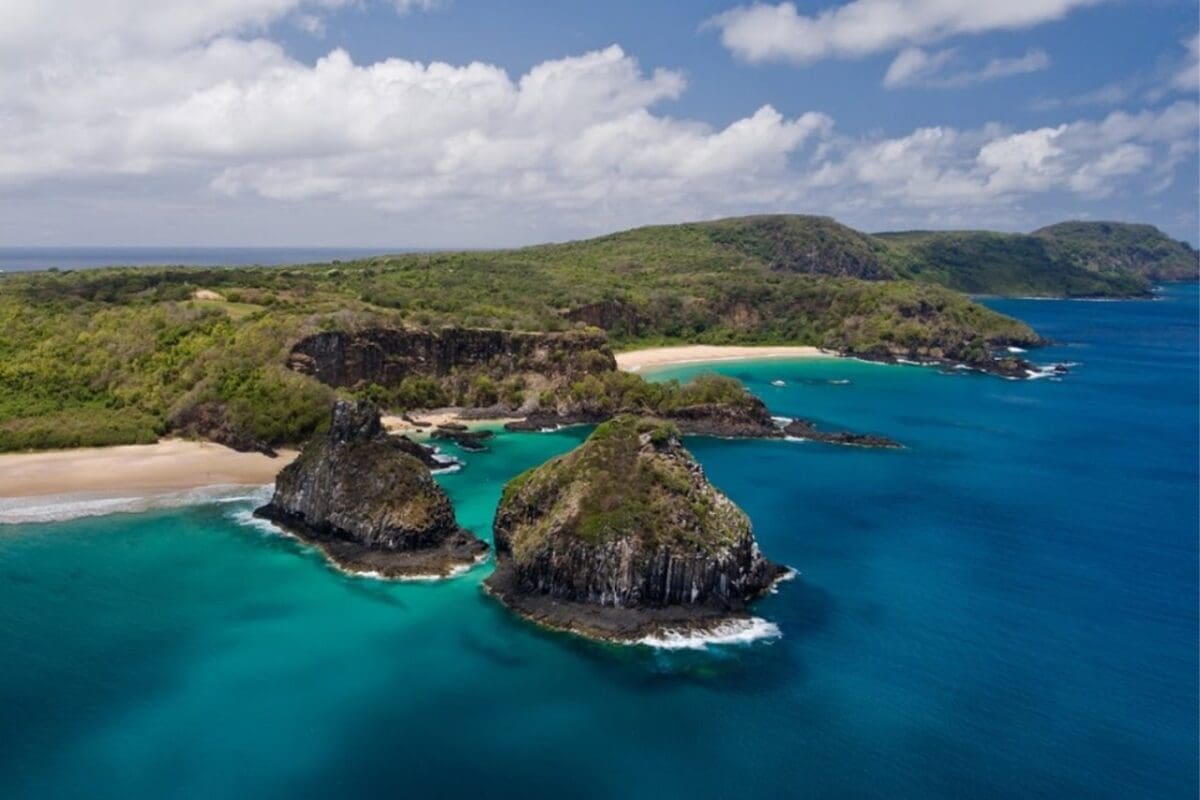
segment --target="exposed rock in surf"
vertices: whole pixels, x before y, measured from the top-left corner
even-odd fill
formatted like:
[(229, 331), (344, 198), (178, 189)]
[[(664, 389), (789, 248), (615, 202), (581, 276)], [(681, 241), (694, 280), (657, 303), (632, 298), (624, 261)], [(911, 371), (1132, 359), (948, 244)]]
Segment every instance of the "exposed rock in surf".
[(798, 419), (789, 421), (782, 429), (784, 435), (789, 437), (834, 444), (878, 448), (898, 448), (903, 447), (900, 443), (883, 435), (857, 433), (845, 431), (836, 431), (830, 432), (818, 430), (812, 422), (808, 420)]
[(389, 436), (382, 427), (378, 411), (372, 404), (337, 402), (328, 433), (309, 442), (296, 460), (278, 474), (273, 499), (254, 513), (277, 523), (319, 548), (336, 564), (347, 571), (376, 573), (388, 577), (445, 576), (474, 563), (485, 555), (488, 545), (458, 526), (448, 497), (430, 474), (429, 463), (441, 465), (425, 447), (406, 439)]
[(522, 615), (545, 625), (599, 638), (632, 640), (666, 630), (711, 629), (731, 620), (745, 618), (747, 605), (788, 571), (760, 554), (747, 515), (708, 482), (701, 467), (680, 443), (677, 430), (669, 424), (624, 415), (603, 424), (578, 449), (514, 478), (506, 487), (494, 523), (498, 569), (485, 582), (491, 593)]

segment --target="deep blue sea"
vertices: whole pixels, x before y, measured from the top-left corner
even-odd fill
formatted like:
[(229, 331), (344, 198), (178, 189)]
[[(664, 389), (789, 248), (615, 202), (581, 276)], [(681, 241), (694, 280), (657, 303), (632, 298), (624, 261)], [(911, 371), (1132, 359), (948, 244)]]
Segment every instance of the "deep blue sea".
[(389, 253), (411, 252), (412, 248), (348, 248), (260, 247), (0, 247), (0, 272), (19, 272), (58, 269), (86, 269), (113, 266), (241, 266), (248, 265), (271, 266), (327, 262), (369, 257)]
[[(251, 500), (0, 528), (0, 798), (262, 798), (399, 797), (540, 798), (899, 797), (1179, 798), (1197, 795), (1198, 308), (1196, 287), (1174, 287), (1152, 302), (991, 301), (1059, 342), (1034, 358), (1079, 363), (1064, 380), (1019, 381), (831, 359), (722, 364), (782, 414), (892, 436), (908, 445), (901, 451), (873, 451), (810, 443), (688, 440), (713, 480), (749, 512), (764, 552), (802, 573), (756, 606), (755, 613), (779, 627), (781, 638), (694, 651), (599, 645), (525, 625), (483, 595), (479, 586), (490, 565), (448, 582), (395, 584), (341, 575), (292, 541), (245, 521)], [(465, 524), (489, 539), (492, 511), (506, 478), (578, 443), (586, 430), (504, 435), (445, 481)]]

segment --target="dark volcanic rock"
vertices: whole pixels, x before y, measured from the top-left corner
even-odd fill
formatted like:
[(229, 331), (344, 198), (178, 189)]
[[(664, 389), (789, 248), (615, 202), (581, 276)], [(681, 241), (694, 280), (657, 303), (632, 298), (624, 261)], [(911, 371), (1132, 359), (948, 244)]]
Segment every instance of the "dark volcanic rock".
[(444, 468), (453, 463), (461, 463), (454, 459), (439, 456), (438, 450), (434, 447), (423, 445), (404, 435), (393, 435), (391, 438), (401, 450), (414, 457), (431, 470)]
[(759, 398), (748, 395), (739, 405), (705, 404), (674, 409), (660, 416), (674, 423), (683, 434), (733, 438), (770, 438), (778, 435), (778, 430), (766, 406)]
[(260, 452), (275, 458), (277, 454), (270, 444), (255, 437), (237, 425), (231, 420), (226, 407), (214, 402), (206, 402), (186, 407), (172, 416), (170, 421), (173, 429), (178, 433), (188, 436), (201, 437), (241, 452)]
[(581, 374), (615, 369), (615, 361), (602, 332), (539, 333), (467, 328), (419, 329), (372, 328), (354, 332), (332, 331), (306, 337), (294, 346), (287, 361), (290, 369), (314, 376), (332, 387), (350, 387), (371, 383), (386, 387), (398, 386), (404, 378), (414, 376), (445, 377), (455, 370), (479, 368), (496, 378), (523, 373), (535, 373), (548, 376)]
[(322, 550), (336, 565), (352, 571), (375, 572), (388, 577), (445, 575), (476, 562), (485, 554), (488, 546), (458, 525), (448, 498), (434, 480), (427, 466), (411, 453), (420, 444), (386, 435), (376, 408), (368, 403), (337, 403), (328, 434), (307, 443), (298, 459), (279, 473), (272, 501), (254, 513), (276, 522)]
[(624, 413), (672, 422), (681, 434), (730, 438), (774, 438), (781, 435), (764, 403), (758, 398), (748, 394), (736, 404), (707, 403), (660, 411), (645, 408), (627, 407), (613, 413), (607, 413), (589, 410), (569, 411), (563, 413), (535, 412), (522, 420), (506, 423), (505, 429), (511, 431), (541, 431), (574, 424), (596, 424)]
[(487, 449), (485, 442), (494, 437), (494, 433), (489, 430), (470, 431), (465, 426), (447, 423), (434, 429), (430, 435), (430, 439), (451, 441), (464, 450), (475, 452), (481, 452)]
[(881, 448), (898, 448), (903, 447), (900, 443), (887, 437), (873, 434), (863, 434), (844, 431), (826, 432), (817, 430), (812, 422), (807, 420), (798, 419), (790, 422), (783, 428), (783, 433), (787, 436), (809, 440), (844, 445)]
[(599, 638), (634, 639), (667, 629), (708, 628), (745, 616), (747, 605), (788, 571), (760, 554), (748, 518), (733, 502), (709, 484), (701, 467), (682, 446), (672, 425), (624, 415), (602, 425), (577, 449), (513, 479), (506, 487), (494, 521), (497, 569), (485, 582), (490, 592), (521, 614), (542, 624)]

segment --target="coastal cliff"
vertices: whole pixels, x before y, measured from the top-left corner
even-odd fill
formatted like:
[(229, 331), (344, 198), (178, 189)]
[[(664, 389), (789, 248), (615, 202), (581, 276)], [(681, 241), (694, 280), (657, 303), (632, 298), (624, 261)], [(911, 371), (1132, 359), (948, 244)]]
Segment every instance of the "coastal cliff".
[(349, 571), (375, 573), (388, 577), (445, 576), (476, 562), (487, 552), (486, 544), (458, 526), (448, 496), (435, 482), (427, 466), (411, 452), (417, 444), (386, 435), (376, 408), (365, 401), (354, 404), (340, 401), (333, 408), (330, 430), (305, 446), (299, 458), (279, 473), (271, 502), (255, 511), (256, 515), (273, 521), (318, 547), (338, 566)]
[(444, 378), (458, 371), (479, 370), (495, 380), (527, 372), (547, 376), (568, 376), (615, 369), (615, 360), (602, 333), (585, 331), (562, 333), (511, 332), (502, 330), (447, 327), (436, 329), (370, 328), (358, 331), (330, 331), (309, 336), (299, 341), (291, 350), (287, 364), (292, 370), (313, 376), (327, 385), (338, 387), (352, 387), (365, 384), (393, 387), (412, 377)]
[(604, 639), (633, 640), (666, 630), (707, 629), (746, 615), (746, 606), (788, 571), (761, 555), (746, 514), (709, 483), (701, 467), (683, 447), (673, 426), (632, 416), (622, 416), (601, 425), (580, 448), (516, 477), (506, 487), (494, 521), (497, 568), (484, 584), (491, 593), (516, 612), (541, 624)]

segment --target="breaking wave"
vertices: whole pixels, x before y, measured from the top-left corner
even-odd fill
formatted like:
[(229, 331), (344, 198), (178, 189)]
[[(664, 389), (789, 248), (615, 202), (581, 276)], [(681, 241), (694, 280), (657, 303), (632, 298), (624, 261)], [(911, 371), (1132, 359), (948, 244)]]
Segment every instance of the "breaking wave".
[(0, 524), (57, 522), (80, 518), (125, 513), (138, 513), (158, 509), (209, 504), (224, 504), (242, 502), (267, 502), (273, 485), (254, 488), (238, 485), (217, 485), (187, 490), (124, 496), (117, 496), (94, 493), (76, 493), (9, 498), (0, 498)]
[(634, 643), (665, 650), (705, 650), (711, 645), (743, 645), (762, 640), (779, 639), (783, 635), (777, 625), (762, 618), (751, 618), (730, 620), (710, 629), (702, 631), (688, 631), (666, 630), (638, 639)]

